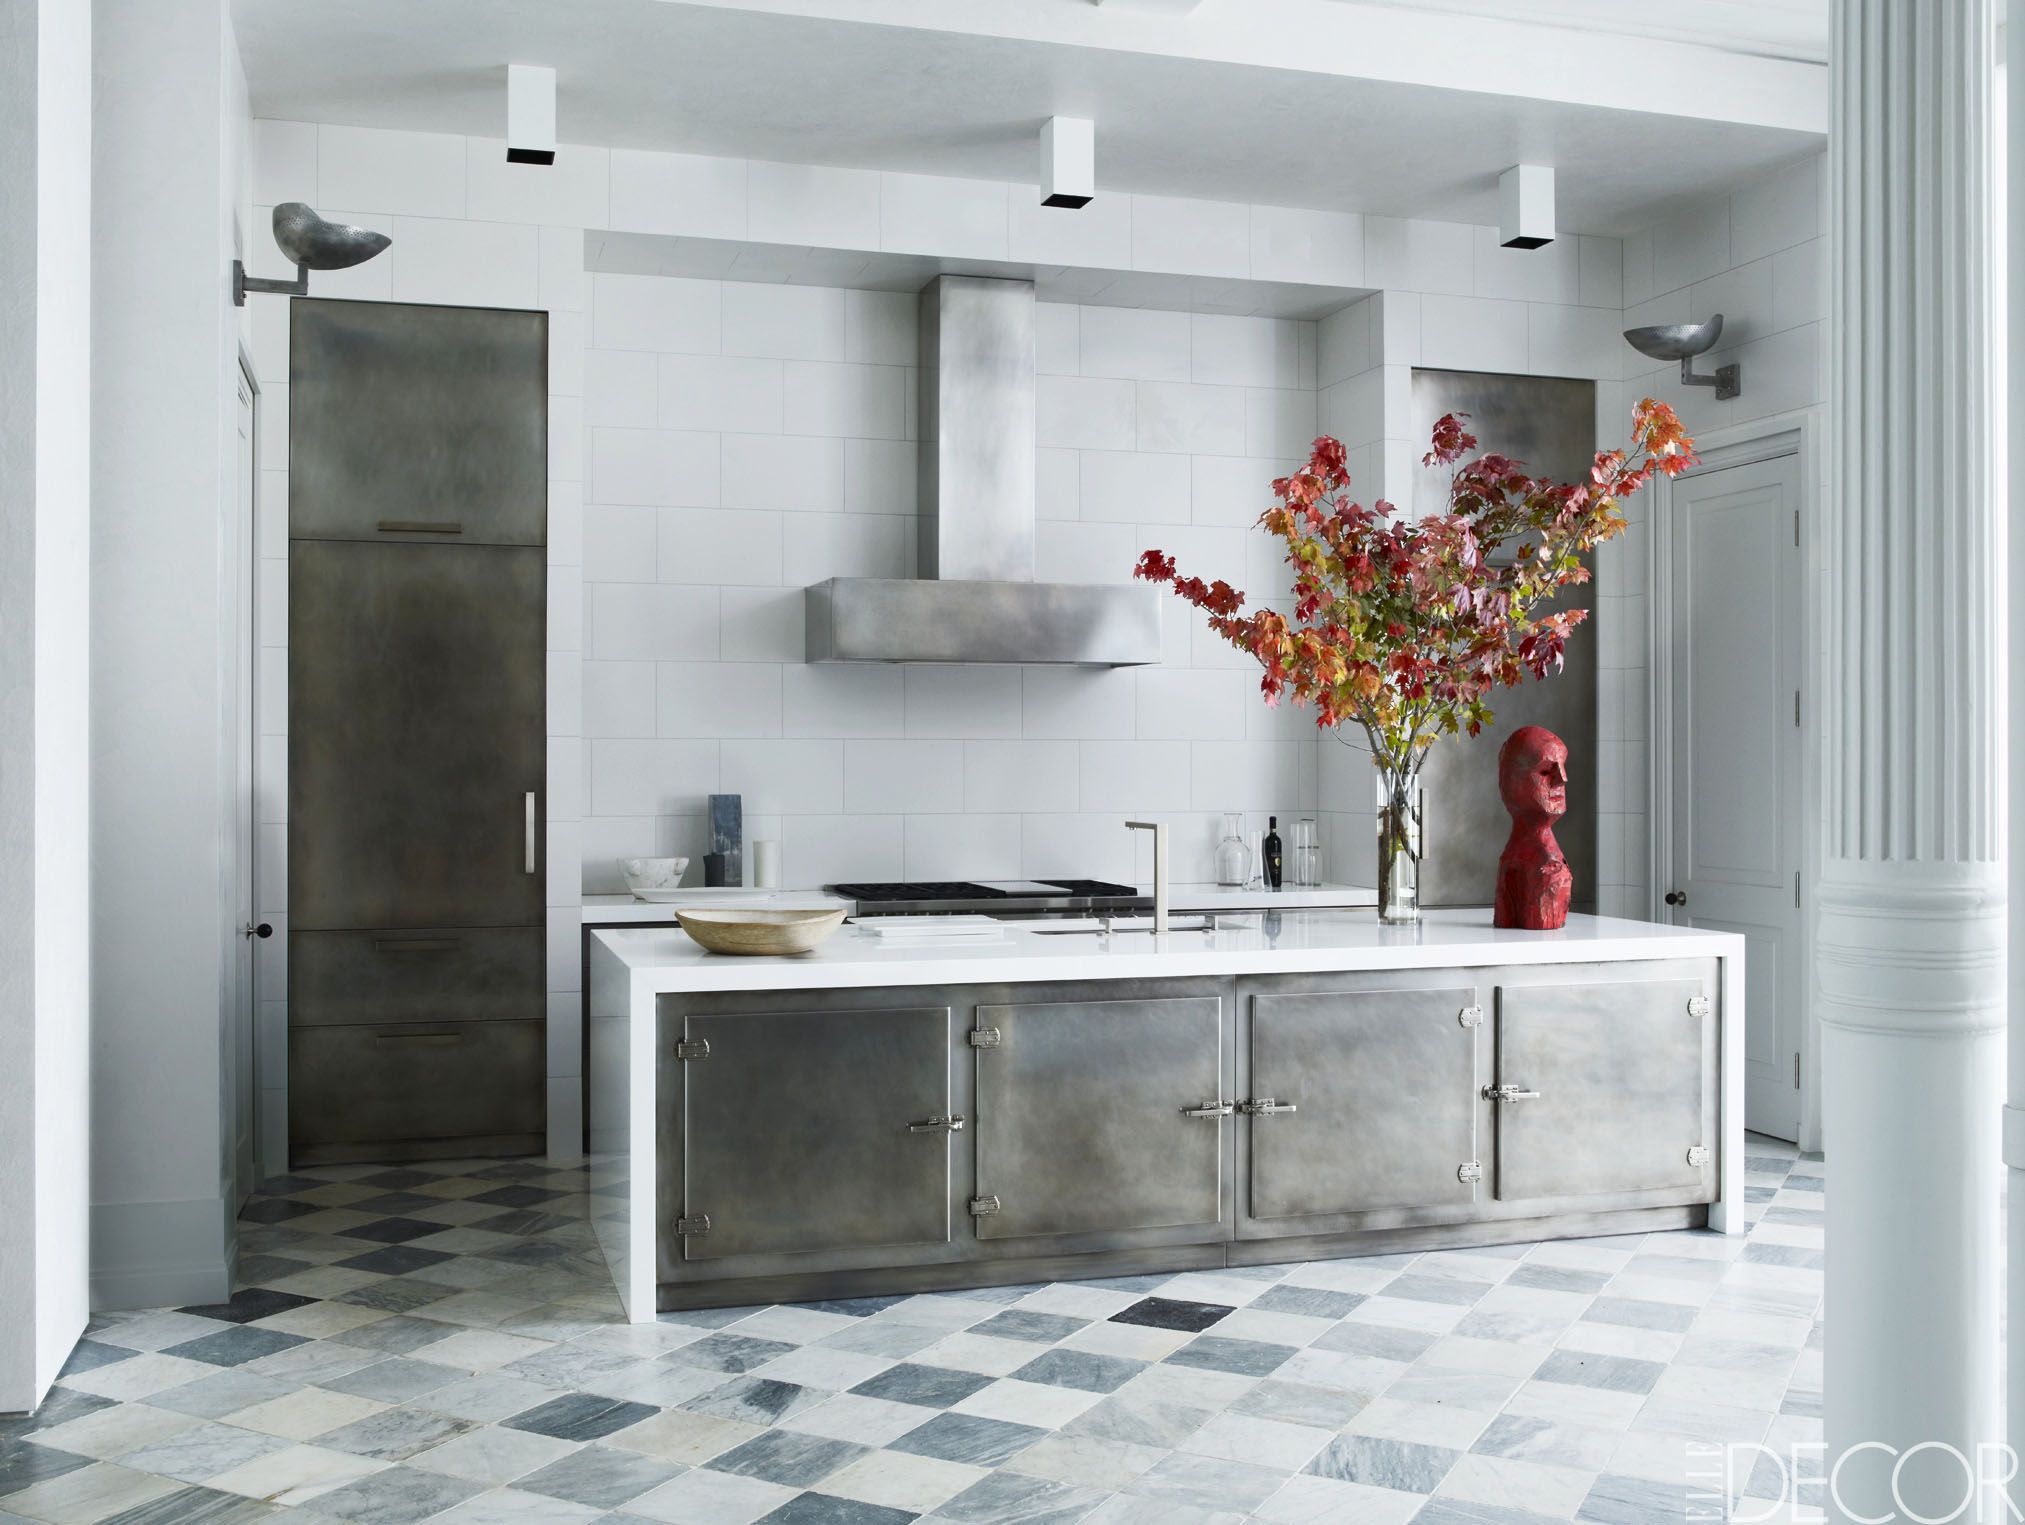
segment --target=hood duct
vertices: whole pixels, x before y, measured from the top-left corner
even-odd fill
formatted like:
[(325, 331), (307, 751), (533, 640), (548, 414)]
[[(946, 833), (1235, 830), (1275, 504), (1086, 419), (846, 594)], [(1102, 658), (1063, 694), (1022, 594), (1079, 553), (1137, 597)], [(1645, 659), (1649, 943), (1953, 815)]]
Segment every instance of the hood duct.
[(834, 578), (806, 589), (806, 655), (808, 661), (1051, 663), (1113, 666), (1147, 664), (1159, 660), (1159, 600), (1153, 589), (1129, 584), (1076, 584), (1035, 582), (1035, 297), (1032, 282), (942, 275), (925, 287), (920, 298), (919, 571), (916, 579)]

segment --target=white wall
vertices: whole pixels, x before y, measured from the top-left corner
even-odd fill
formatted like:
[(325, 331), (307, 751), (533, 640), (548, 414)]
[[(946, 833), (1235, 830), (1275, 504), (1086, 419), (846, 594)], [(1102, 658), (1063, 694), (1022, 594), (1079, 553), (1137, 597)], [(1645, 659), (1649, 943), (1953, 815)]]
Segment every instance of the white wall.
[(237, 179), (245, 93), (222, 0), (98, 0), (94, 16), (92, 594), (92, 1255), (94, 1303), (116, 1307), (211, 1301), (229, 1294), (233, 1213), (226, 1173), (225, 978), (232, 937), (225, 900), (233, 791), (224, 578), (235, 576), (224, 534), (232, 508), (233, 377), (239, 329), (228, 286), (242, 191)]
[(87, 668), (89, 645), (88, 525), (91, 313), (89, 308), (91, 20), (89, 9), (55, 0), (6, 0), (0, 7), (0, 180), (10, 191), (0, 210), (0, 1049), (8, 1058), (0, 1074), (0, 1258), (0, 1413), (34, 1408), (67, 1357), (86, 1320), (88, 1231), (89, 838)]

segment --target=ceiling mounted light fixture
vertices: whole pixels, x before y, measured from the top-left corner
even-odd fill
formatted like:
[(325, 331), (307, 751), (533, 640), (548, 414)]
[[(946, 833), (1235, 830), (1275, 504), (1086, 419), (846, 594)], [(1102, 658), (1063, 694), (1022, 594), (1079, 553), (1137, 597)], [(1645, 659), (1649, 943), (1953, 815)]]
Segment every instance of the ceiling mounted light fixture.
[(1551, 166), (1519, 164), (1505, 170), (1499, 178), (1500, 240), (1503, 247), (1529, 250), (1544, 246), (1555, 239), (1555, 171)]
[(1713, 375), (1696, 374), (1692, 367), (1693, 358), (1713, 348), (1720, 338), (1723, 327), (1723, 315), (1717, 312), (1705, 322), (1646, 326), (1624, 330), (1624, 337), (1636, 350), (1650, 358), (1663, 361), (1680, 360), (1682, 386), (1714, 386), (1716, 400), (1730, 400), (1740, 395), (1740, 367), (1736, 362), (1719, 367)]
[(281, 251), (297, 266), (297, 276), (291, 281), (248, 276), (240, 259), (232, 262), (234, 305), (243, 306), (248, 292), (302, 296), (308, 294), (308, 271), (343, 269), (368, 261), (391, 245), (390, 236), (373, 230), (327, 220), (304, 203), (290, 201), (273, 207), (272, 232)]
[(511, 163), (553, 165), (556, 149), (556, 71), (552, 67), (521, 64), (507, 65), (507, 102), (506, 157)]
[(1093, 120), (1058, 116), (1049, 118), (1041, 130), (1040, 194), (1043, 206), (1077, 209), (1088, 204), (1094, 197), (1094, 124)]

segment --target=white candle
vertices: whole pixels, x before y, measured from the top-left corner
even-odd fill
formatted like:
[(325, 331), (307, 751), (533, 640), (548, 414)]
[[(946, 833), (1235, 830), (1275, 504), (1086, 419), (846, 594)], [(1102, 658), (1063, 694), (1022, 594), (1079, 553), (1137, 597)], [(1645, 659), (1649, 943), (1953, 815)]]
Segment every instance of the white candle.
[(753, 885), (760, 888), (778, 888), (780, 881), (780, 843), (776, 840), (760, 840), (753, 843)]

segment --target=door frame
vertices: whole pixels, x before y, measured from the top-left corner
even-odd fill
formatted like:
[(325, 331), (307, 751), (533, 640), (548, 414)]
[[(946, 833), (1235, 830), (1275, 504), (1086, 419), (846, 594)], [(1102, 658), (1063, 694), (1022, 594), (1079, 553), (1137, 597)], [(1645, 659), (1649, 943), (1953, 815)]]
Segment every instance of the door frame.
[[(1823, 775), (1820, 696), (1824, 688), (1823, 596), (1825, 408), (1816, 405), (1696, 435), (1699, 465), (1689, 476), (1791, 455), (1799, 468), (1801, 697), (1800, 772), (1804, 790), (1819, 802)], [(1676, 479), (1655, 477), (1649, 566), (1651, 678), (1649, 685), (1650, 788), (1653, 808), (1647, 819), (1652, 872), (1646, 915), (1663, 922), (1663, 888), (1674, 877), (1672, 822), (1676, 788), (1673, 765), (1673, 531)], [(1818, 806), (1802, 811), (1799, 871), (1802, 879), (1797, 948), (1802, 965), (1800, 1149), (1811, 1152), (1821, 1149), (1819, 1027), (1814, 968), (1815, 920), (1821, 874), (1821, 814)]]
[[(230, 572), (238, 584), (239, 598), (234, 601), (235, 625), (226, 644), (232, 664), (228, 679), (237, 689), (242, 675), (247, 681), (237, 693), (232, 737), (234, 818), (231, 825), (235, 899), (226, 911), (227, 965), (235, 984), (242, 970), (247, 988), (233, 991), (231, 1021), (239, 1021), (239, 1000), (246, 1002), (249, 1050), (248, 1097), (237, 1097), (237, 1033), (227, 1050), (234, 1107), (226, 1122), (227, 1177), (233, 1184), (235, 1214), (255, 1185), (268, 1173), (261, 1140), (260, 960), (240, 916), (241, 899), (256, 923), (259, 911), (258, 867), (260, 830), (259, 585), (260, 454), (265, 401), (253, 355), (242, 338), (235, 357), (234, 392), (243, 387), (248, 398), (250, 472), (243, 524), (235, 476), (229, 504), (236, 555)], [(250, 1135), (248, 1160), (242, 1162), (239, 1151), (240, 1108)], [(236, 819), (242, 808), (250, 819)]]

